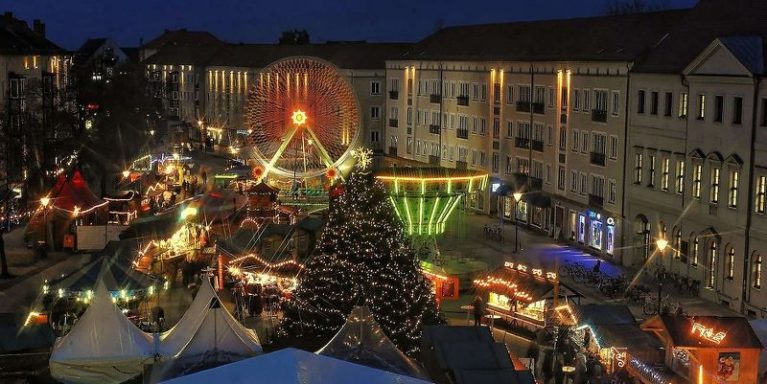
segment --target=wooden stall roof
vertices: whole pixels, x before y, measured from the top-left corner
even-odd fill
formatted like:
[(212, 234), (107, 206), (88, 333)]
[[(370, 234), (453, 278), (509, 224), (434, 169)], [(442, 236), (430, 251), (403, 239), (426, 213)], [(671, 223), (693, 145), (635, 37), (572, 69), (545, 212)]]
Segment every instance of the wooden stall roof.
[[(762, 345), (746, 318), (742, 317), (696, 316), (684, 316), (662, 315), (653, 317), (642, 324), (642, 329), (658, 332), (665, 331), (669, 336), (675, 347), (702, 348), (717, 348), (764, 349)], [(707, 342), (692, 331), (693, 323), (698, 323), (709, 328), (726, 333), (726, 335), (719, 343)]]

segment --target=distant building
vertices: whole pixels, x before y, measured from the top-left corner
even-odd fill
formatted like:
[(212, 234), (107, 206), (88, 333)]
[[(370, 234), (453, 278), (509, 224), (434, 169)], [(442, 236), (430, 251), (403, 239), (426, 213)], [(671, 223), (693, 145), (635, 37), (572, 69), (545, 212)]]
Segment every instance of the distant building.
[(82, 79), (86, 78), (92, 81), (107, 81), (114, 77), (117, 68), (129, 65), (133, 59), (120, 47), (115, 42), (110, 39), (104, 38), (93, 38), (88, 40), (74, 53), (74, 62), (75, 70), (82, 73)]

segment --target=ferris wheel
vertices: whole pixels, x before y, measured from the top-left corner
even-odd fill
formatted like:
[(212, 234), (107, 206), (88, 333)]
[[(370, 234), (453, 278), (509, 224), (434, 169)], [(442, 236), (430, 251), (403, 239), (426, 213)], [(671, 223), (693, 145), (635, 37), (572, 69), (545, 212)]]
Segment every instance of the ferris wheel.
[(250, 91), (246, 115), (249, 132), (248, 143), (250, 147), (250, 156), (258, 162), (253, 175), (260, 180), (270, 174), (285, 178), (304, 179), (327, 174), (336, 174), (338, 165), (346, 159), (359, 134), (360, 118), (359, 107), (351, 85), (336, 67), (320, 59), (305, 57), (290, 57), (272, 63), (258, 74), (253, 87)]

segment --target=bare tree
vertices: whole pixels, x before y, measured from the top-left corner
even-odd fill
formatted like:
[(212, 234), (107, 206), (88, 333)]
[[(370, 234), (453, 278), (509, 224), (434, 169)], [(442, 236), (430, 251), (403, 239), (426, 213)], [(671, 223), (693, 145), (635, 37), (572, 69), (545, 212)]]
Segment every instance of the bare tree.
[(622, 15), (652, 12), (670, 8), (669, 7), (668, 0), (606, 0), (604, 12), (607, 15)]

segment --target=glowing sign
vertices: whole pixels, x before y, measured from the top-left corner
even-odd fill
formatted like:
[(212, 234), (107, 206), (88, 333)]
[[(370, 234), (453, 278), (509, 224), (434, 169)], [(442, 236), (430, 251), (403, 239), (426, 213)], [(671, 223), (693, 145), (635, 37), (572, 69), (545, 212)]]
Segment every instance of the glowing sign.
[(618, 368), (624, 368), (626, 364), (627, 356), (627, 352), (625, 348), (617, 348), (613, 347), (612, 350), (613, 356), (615, 360), (615, 364), (616, 364)]
[(543, 276), (543, 272), (542, 269), (532, 269), (533, 276), (534, 275), (539, 276)]
[[(556, 280), (558, 275), (554, 272), (547, 272), (540, 268), (530, 268), (530, 273), (535, 276), (544, 277), (549, 280)], [(504, 268), (520, 271), (518, 272), (528, 273), (528, 266), (509, 261), (504, 261)]]
[(307, 117), (306, 113), (300, 110), (299, 110), (292, 112), (292, 118), (291, 116), (293, 123), (297, 126), (301, 126), (305, 124), (307, 119)]
[(697, 333), (699, 337), (705, 339), (714, 343), (719, 344), (723, 341), (726, 336), (726, 333), (721, 331), (717, 332), (712, 328), (708, 327), (696, 322), (693, 322), (691, 332), (694, 336)]
[(610, 216), (607, 220), (607, 225), (612, 226), (615, 224), (615, 219), (611, 217)]

